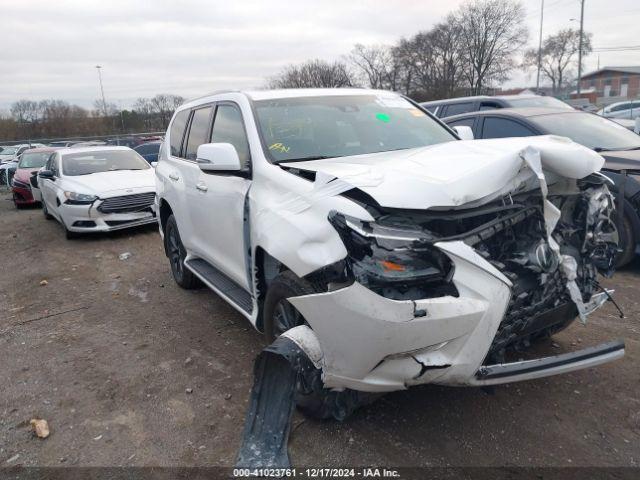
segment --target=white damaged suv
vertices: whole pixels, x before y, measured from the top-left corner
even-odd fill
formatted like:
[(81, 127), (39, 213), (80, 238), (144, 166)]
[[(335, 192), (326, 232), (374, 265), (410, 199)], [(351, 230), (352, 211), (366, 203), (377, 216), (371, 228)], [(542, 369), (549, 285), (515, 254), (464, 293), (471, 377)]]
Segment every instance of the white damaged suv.
[(322, 388), (312, 393), (317, 396), (350, 392), (386, 392), (418, 384), (487, 385), (537, 378), (600, 364), (623, 356), (625, 346), (620, 340), (561, 355), (523, 361), (512, 355), (534, 341), (564, 329), (577, 317), (583, 320), (610, 295), (598, 286), (598, 273), (611, 274), (617, 249), (617, 233), (607, 179), (598, 172), (604, 161), (598, 154), (565, 138), (549, 137), (465, 141), (416, 104), (395, 93), (362, 89), (296, 89), (217, 93), (180, 106), (171, 121), (156, 169), (157, 209), (166, 252), (177, 284), (192, 289), (204, 283), (231, 304), (271, 341), (298, 325), (292, 338), (305, 350), (321, 373)]

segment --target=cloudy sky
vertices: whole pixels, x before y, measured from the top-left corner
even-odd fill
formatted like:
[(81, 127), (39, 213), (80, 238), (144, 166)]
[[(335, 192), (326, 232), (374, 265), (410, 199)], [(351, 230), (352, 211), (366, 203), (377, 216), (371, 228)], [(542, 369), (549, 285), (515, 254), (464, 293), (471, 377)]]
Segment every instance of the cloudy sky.
[[(18, 98), (58, 98), (89, 107), (100, 94), (95, 66), (101, 64), (106, 100), (127, 108), (139, 97), (165, 92), (194, 97), (219, 89), (261, 87), (265, 78), (276, 73), (286, 64), (311, 58), (336, 59), (350, 50), (355, 43), (391, 43), (431, 26), (460, 4), (463, 0), (315, 0), (146, 0), (0, 0), (0, 110), (5, 110)], [(640, 3), (636, 0), (586, 0), (585, 28), (594, 34), (595, 48), (640, 45), (637, 30), (640, 18)], [(546, 0), (544, 32), (548, 34), (568, 26), (577, 26), (569, 18), (579, 18), (580, 0)], [(600, 53), (600, 65), (640, 65), (640, 51)], [(525, 0), (531, 45), (536, 45), (539, 28), (540, 0)], [(534, 76), (517, 72), (508, 86), (535, 83)], [(599, 54), (592, 54), (587, 61), (588, 70), (596, 67)]]

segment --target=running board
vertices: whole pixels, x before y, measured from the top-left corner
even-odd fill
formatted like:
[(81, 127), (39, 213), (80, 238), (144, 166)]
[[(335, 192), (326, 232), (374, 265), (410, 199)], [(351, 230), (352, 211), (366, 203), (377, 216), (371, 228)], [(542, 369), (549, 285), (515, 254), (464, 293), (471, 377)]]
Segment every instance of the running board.
[(253, 308), (253, 303), (251, 294), (233, 280), (205, 260), (198, 258), (194, 258), (185, 261), (185, 265), (199, 278), (214, 291), (227, 299), (244, 314), (251, 315)]
[(470, 383), (479, 386), (500, 384), (540, 378), (592, 367), (620, 358), (625, 354), (625, 346), (623, 341), (617, 340), (576, 351), (532, 360), (485, 366), (480, 368)]

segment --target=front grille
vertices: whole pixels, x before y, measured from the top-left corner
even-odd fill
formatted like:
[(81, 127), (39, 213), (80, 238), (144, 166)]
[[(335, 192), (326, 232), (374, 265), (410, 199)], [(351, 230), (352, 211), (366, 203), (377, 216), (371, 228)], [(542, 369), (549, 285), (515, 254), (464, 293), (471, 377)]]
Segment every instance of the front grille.
[(105, 199), (97, 208), (97, 210), (103, 213), (126, 213), (142, 211), (151, 209), (149, 208), (154, 204), (155, 192), (149, 192), (145, 193), (115, 197)]

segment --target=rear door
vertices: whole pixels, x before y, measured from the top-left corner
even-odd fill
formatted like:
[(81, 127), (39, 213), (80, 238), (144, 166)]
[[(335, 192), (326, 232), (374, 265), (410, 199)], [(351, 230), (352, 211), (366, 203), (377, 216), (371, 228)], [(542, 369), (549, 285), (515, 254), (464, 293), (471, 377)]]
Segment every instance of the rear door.
[(184, 178), (187, 166), (183, 154), (183, 144), (191, 113), (190, 109), (180, 110), (175, 114), (170, 124), (160, 160), (156, 169), (156, 185), (158, 198), (167, 202), (172, 210), (178, 226), (182, 242), (188, 250), (191, 245), (191, 223), (185, 199), (186, 192)]
[(217, 102), (211, 133), (205, 143), (230, 143), (235, 147), (243, 167), (242, 172), (204, 172), (198, 169), (198, 177), (190, 198), (191, 204), (192, 221), (198, 230), (198, 247), (205, 259), (241, 286), (250, 291), (250, 282), (247, 273), (244, 224), (245, 199), (251, 183), (250, 174), (250, 153), (243, 115), (240, 106), (231, 101)]

